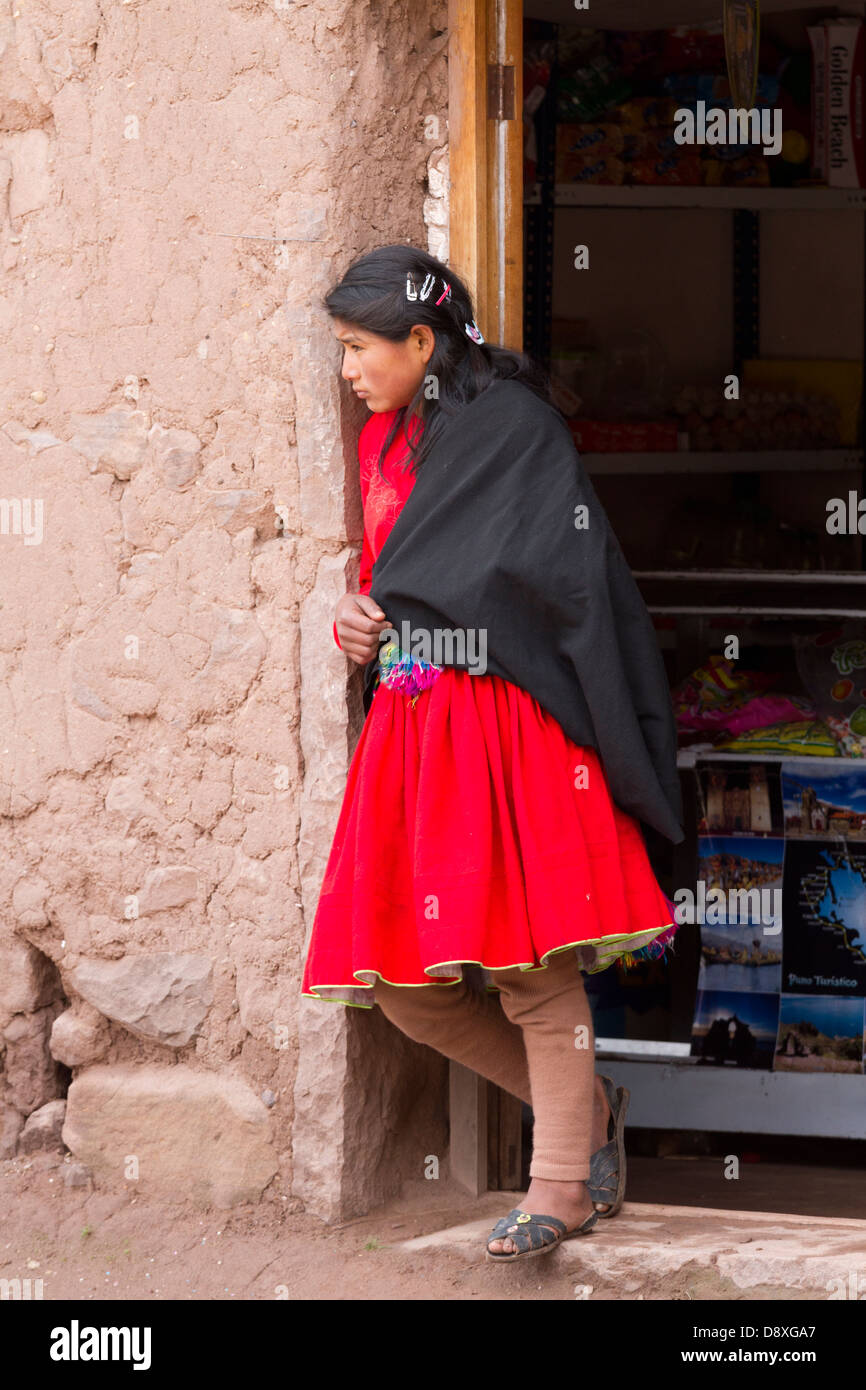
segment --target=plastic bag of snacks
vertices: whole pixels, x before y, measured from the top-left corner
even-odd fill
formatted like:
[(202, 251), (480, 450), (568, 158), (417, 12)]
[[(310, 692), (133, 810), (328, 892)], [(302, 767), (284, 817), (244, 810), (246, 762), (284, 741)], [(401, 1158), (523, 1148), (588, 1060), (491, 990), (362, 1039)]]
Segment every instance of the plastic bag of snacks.
[(820, 720), (810, 720), (803, 722), (789, 722), (748, 730), (737, 737), (724, 740), (713, 745), (721, 751), (734, 752), (782, 753), (791, 755), (824, 756), (831, 757), (839, 755), (839, 747), (836, 739), (826, 724)]
[(721, 710), (727, 712), (743, 703), (746, 697), (765, 692), (779, 679), (778, 675), (760, 672), (737, 670), (733, 662), (719, 655), (712, 655), (703, 666), (694, 671), (676, 690), (673, 697), (678, 725), (682, 728), (700, 730), (719, 726), (713, 712)]
[(819, 713), (831, 729), (843, 754), (850, 757), (866, 757), (866, 623), (850, 621), (818, 634), (795, 638), (797, 668), (804, 686), (814, 701)]
[(817, 719), (817, 711), (810, 700), (794, 695), (768, 694), (747, 696), (744, 702), (731, 709), (726, 709), (715, 712), (718, 716), (718, 727), (723, 727), (732, 738), (748, 732), (793, 723), (800, 725)]

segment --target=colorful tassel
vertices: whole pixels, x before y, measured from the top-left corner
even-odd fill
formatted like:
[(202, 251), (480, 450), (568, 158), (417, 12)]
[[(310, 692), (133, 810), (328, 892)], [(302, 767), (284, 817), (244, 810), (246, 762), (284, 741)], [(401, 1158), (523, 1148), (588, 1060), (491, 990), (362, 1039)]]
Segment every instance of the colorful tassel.
[(381, 649), (377, 670), (381, 682), (398, 693), (413, 697), (411, 701), (413, 706), (422, 692), (430, 687), (441, 674), (443, 668), (416, 658), (404, 652), (394, 643), (389, 643)]
[(673, 949), (673, 940), (679, 928), (679, 924), (674, 923), (645, 946), (636, 951), (623, 953), (619, 958), (624, 968), (628, 968), (647, 960), (659, 960), (663, 963), (667, 962), (668, 957), (667, 952)]

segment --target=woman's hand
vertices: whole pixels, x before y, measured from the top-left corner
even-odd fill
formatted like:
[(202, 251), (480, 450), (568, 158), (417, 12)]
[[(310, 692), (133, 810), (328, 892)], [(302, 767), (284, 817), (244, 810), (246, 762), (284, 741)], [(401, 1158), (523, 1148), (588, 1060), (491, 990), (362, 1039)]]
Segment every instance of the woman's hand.
[(338, 635), (342, 649), (349, 658), (360, 665), (365, 665), (377, 655), (379, 644), (379, 633), (389, 624), (378, 604), (367, 593), (343, 594), (336, 607), (335, 618)]

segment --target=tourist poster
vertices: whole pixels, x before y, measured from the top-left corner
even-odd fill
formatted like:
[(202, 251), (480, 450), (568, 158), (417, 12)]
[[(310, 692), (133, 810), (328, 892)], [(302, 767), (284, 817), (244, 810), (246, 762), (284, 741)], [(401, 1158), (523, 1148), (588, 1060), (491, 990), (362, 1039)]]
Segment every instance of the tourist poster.
[(786, 995), (781, 998), (778, 1036), (774, 1061), (774, 1071), (791, 1071), (855, 1073), (862, 1074), (864, 1069), (864, 1015), (866, 1000), (847, 997), (805, 996)]
[(698, 990), (690, 1054), (698, 1059), (698, 1064), (771, 1070), (777, 1039), (780, 998), (778, 994), (711, 990)]
[(769, 1067), (775, 1070), (863, 1072), (866, 1016), (866, 766), (833, 766), (836, 761), (798, 758), (766, 765), (731, 764), (698, 766), (699, 822), (697, 876), (692, 907), (680, 919), (699, 925), (701, 952), (691, 1054), (703, 1064)]
[(833, 767), (835, 759), (814, 759), (783, 762), (781, 779), (785, 832), (786, 838), (842, 839), (866, 842), (866, 767)]
[(733, 761), (696, 763), (695, 770), (698, 804), (698, 835), (716, 835), (783, 836), (784, 825), (779, 763), (760, 763), (737, 760)]
[(845, 840), (792, 840), (786, 844), (783, 890), (784, 933), (782, 975), (783, 992), (799, 994), (866, 996), (866, 845), (857, 845)]
[(701, 958), (698, 988), (766, 993), (780, 991), (782, 960), (782, 901), (784, 840), (737, 837), (711, 837), (699, 841), (698, 878), (699, 893), (703, 884), (703, 909), (700, 922)]

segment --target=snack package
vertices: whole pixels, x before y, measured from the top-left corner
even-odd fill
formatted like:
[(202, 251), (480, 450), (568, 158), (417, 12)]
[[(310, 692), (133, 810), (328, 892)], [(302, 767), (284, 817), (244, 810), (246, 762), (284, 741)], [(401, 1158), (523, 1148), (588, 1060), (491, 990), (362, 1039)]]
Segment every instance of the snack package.
[(714, 747), (720, 751), (735, 752), (770, 752), (796, 755), (833, 757), (840, 755), (837, 742), (827, 725), (819, 719), (805, 722), (779, 724), (746, 732), (737, 737), (714, 743)]
[(562, 148), (564, 152), (607, 154), (621, 155), (625, 144), (625, 134), (621, 126), (612, 122), (605, 123), (563, 123), (557, 127), (557, 146)]
[(707, 723), (707, 716), (718, 710), (729, 712), (737, 705), (742, 705), (747, 698), (763, 693), (779, 680), (778, 674), (755, 671), (738, 670), (732, 661), (719, 655), (712, 655), (703, 666), (694, 671), (672, 694), (678, 727), (699, 730), (712, 727), (712, 718)]
[(575, 170), (580, 170), (587, 158), (598, 159), (609, 156), (619, 157), (623, 151), (625, 143), (625, 135), (621, 127), (614, 124), (562, 123), (557, 126), (556, 139), (556, 182), (570, 182), (575, 178)]
[(629, 181), (636, 184), (645, 185), (666, 185), (693, 186), (701, 184), (701, 159), (696, 153), (676, 155), (661, 159), (634, 160), (628, 166)]
[(637, 133), (652, 128), (673, 128), (678, 103), (668, 97), (637, 97), (623, 102), (617, 107), (616, 116), (619, 122), (625, 129)]
[(677, 143), (672, 132), (661, 127), (638, 131), (628, 130), (624, 132), (625, 154), (629, 159), (662, 160), (675, 155), (682, 155), (683, 147)]
[(826, 21), (826, 103), (828, 130), (827, 137), (827, 180), (830, 187), (857, 188), (866, 186), (866, 153), (864, 123), (863, 85), (866, 78), (866, 62), (864, 58), (864, 31), (861, 19), (839, 19)]
[(753, 153), (742, 157), (723, 165), (723, 182), (725, 186), (752, 187), (770, 187), (770, 168), (767, 160), (761, 153)]
[(814, 636), (795, 638), (797, 668), (804, 686), (813, 700), (822, 719), (826, 721), (845, 756), (860, 757), (866, 752), (866, 624), (852, 620)]
[(613, 156), (598, 156), (594, 154), (569, 154), (564, 155), (557, 169), (557, 181), (564, 183), (586, 183), (610, 185), (620, 185), (625, 182), (626, 166), (623, 161)]
[(827, 98), (826, 75), (826, 34), (825, 27), (822, 23), (806, 27), (812, 54), (812, 87), (811, 110), (812, 132), (812, 169), (814, 176), (825, 183), (827, 179)]
[[(663, 87), (666, 94), (678, 107), (696, 107), (699, 101), (704, 101), (708, 107), (718, 106), (726, 108), (731, 107), (731, 91), (727, 76), (718, 72), (680, 73), (670, 75), (663, 80)], [(754, 106), (778, 107), (780, 91), (780, 76), (762, 72), (758, 77)]]
[(702, 726), (705, 730), (720, 729), (733, 738), (754, 730), (764, 729), (783, 724), (804, 724), (817, 720), (817, 712), (812, 702), (802, 697), (770, 694), (754, 696), (732, 709), (722, 708), (704, 713)]

